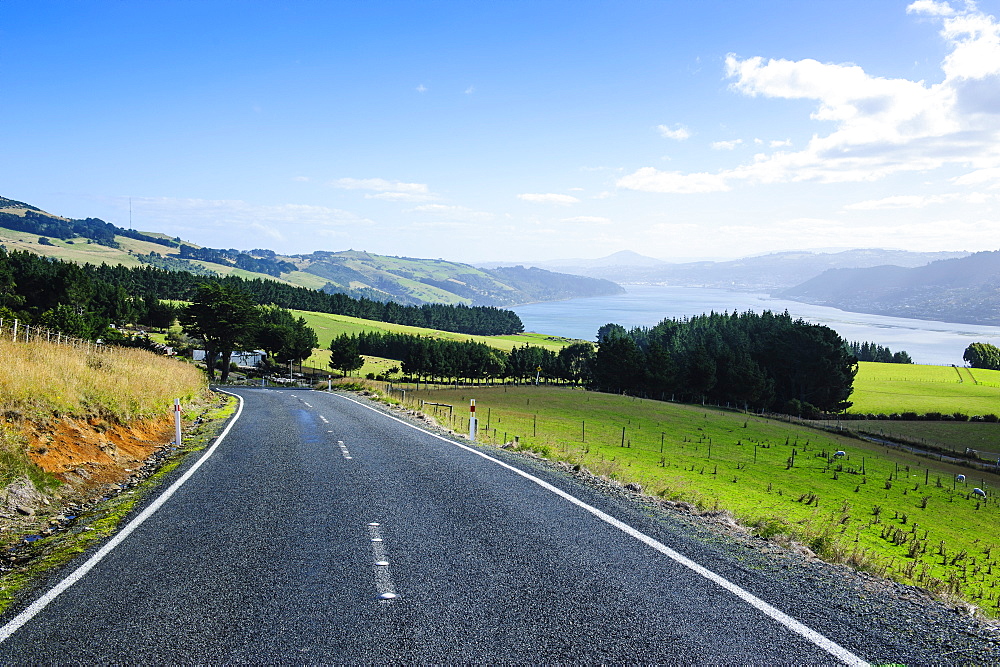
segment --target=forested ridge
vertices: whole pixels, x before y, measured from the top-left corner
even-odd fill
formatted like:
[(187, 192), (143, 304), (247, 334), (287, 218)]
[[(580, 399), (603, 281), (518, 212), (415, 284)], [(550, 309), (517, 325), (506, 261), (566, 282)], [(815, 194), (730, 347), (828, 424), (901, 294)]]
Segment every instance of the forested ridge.
[(378, 321), (478, 335), (506, 335), (523, 331), (523, 324), (514, 312), (493, 307), (433, 304), (409, 306), (333, 294), (264, 279), (246, 279), (236, 276), (199, 276), (186, 272), (170, 271), (149, 266), (130, 268), (119, 266), (79, 264), (46, 258), (22, 251), (9, 252), (2, 248), (0, 252), (0, 310), (80, 337), (93, 338), (101, 336), (109, 324), (142, 323), (154, 324), (149, 318), (170, 308), (160, 300), (192, 301), (200, 285), (215, 284), (244, 293), (260, 304), (273, 304), (283, 308), (305, 310), (351, 316)]

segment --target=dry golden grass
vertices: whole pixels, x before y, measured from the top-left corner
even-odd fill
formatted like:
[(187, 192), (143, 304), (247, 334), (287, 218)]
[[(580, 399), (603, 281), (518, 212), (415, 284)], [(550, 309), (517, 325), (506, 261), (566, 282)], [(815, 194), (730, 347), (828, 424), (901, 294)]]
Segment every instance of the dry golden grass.
[(201, 395), (206, 389), (204, 375), (194, 366), (142, 350), (115, 348), (90, 353), (67, 346), (38, 342), (22, 343), (0, 342), (0, 411), (16, 413), (25, 418), (71, 415), (76, 416), (100, 415), (121, 422), (161, 415), (170, 410), (174, 399), (179, 398), (185, 403)]

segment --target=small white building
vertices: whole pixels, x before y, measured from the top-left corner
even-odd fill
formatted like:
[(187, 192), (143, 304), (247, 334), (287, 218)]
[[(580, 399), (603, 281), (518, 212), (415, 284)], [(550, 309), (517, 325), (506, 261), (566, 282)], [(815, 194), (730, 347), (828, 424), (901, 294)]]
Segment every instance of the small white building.
[[(265, 357), (267, 353), (263, 350), (256, 350), (254, 351), (235, 351), (231, 353), (230, 362), (239, 366), (256, 367)], [(196, 349), (192, 351), (192, 357), (194, 361), (204, 361), (206, 354), (205, 350)]]

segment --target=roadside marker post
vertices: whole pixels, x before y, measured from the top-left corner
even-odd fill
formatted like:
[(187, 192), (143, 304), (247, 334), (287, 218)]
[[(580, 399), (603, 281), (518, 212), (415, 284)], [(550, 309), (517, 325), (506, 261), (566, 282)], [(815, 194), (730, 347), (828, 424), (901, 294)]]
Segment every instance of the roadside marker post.
[(180, 399), (175, 399), (174, 404), (175, 439), (175, 444), (178, 449), (181, 447), (181, 414)]
[(475, 399), (470, 399), (470, 412), (469, 425), (470, 441), (475, 442), (476, 440), (477, 430), (476, 403)]

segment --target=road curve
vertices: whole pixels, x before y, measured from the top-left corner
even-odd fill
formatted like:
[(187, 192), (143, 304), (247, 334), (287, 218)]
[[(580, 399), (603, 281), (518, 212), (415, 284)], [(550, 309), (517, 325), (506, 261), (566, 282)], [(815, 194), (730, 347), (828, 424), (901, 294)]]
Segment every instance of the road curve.
[(150, 505), (142, 522), (60, 593), (7, 613), (0, 634), (0, 662), (293, 662), (297, 663), (476, 662), (646, 662), (731, 664), (909, 662), (941, 662), (946, 640), (916, 637), (903, 619), (862, 611), (842, 593), (778, 570), (784, 567), (691, 533), (683, 522), (593, 490), (564, 475), (513, 455), (464, 445), (418, 429), (346, 394), (252, 388), (232, 390), (244, 400), (243, 411), (224, 437), (186, 471), (187, 478), (161, 506)]

